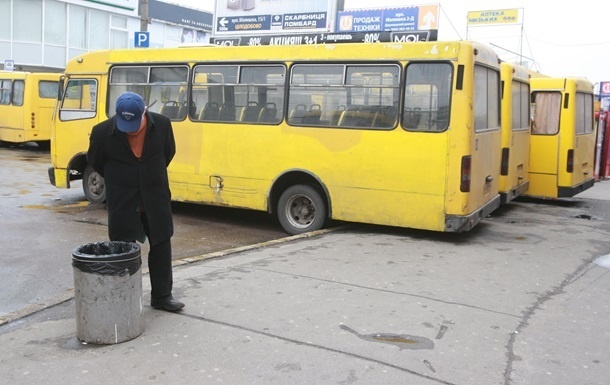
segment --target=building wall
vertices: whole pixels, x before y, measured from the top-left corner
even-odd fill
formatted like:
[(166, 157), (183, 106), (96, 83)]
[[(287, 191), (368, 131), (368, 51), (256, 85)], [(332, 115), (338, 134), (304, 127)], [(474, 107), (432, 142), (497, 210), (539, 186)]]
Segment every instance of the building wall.
[[(5, 60), (13, 60), (15, 70), (59, 72), (63, 70), (67, 61), (76, 56), (89, 51), (101, 49), (117, 49), (134, 47), (134, 34), (142, 27), (136, 7), (132, 9), (109, 5), (104, 5), (91, 1), (79, 1), (77, 5), (74, 0), (0, 0), (0, 68), (4, 69)], [(170, 47), (180, 44), (184, 27), (157, 20), (153, 20), (147, 27), (150, 34), (150, 47)], [(130, 2), (137, 7), (137, 0)]]

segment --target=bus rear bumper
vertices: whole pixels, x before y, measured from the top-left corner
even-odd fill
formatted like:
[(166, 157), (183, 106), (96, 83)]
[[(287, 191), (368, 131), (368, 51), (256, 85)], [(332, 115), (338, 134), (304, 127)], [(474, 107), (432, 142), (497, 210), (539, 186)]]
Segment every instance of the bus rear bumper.
[(68, 170), (64, 169), (56, 169), (52, 167), (48, 169), (48, 173), (50, 184), (58, 188), (70, 188), (70, 185), (68, 175)]
[(596, 181), (592, 178), (578, 185), (570, 187), (558, 187), (558, 198), (569, 198), (574, 196), (592, 187)]
[(527, 181), (506, 192), (500, 192), (501, 201), (501, 205), (507, 204), (508, 203), (514, 199), (524, 194), (529, 188), (529, 181)]
[(446, 215), (445, 226), (445, 232), (465, 232), (470, 230), (484, 218), (490, 214), (500, 206), (501, 199), (500, 195), (496, 195), (493, 199), (476, 211), (466, 216), (450, 215)]

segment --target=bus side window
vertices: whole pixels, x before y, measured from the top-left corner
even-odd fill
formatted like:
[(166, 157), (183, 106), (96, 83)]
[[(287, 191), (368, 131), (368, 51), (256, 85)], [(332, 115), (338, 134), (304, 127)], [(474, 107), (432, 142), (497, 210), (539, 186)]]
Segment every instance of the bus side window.
[(342, 114), (346, 109), (345, 105), (339, 105), (336, 110), (332, 112), (330, 124), (331, 126), (335, 126), (339, 125), (340, 117), (341, 119)]
[(219, 118), (219, 109), (220, 111), (218, 104), (214, 102), (207, 102), (203, 108), (202, 108), (199, 116), (199, 120), (204, 121), (211, 121), (218, 120)]
[(177, 120), (178, 118), (178, 114), (180, 107), (179, 103), (176, 101), (169, 101), (165, 103), (164, 104), (160, 110), (160, 114), (162, 114), (172, 120)]
[(277, 112), (277, 108), (275, 103), (271, 102), (268, 102), (265, 107), (261, 109), (259, 116), (258, 121), (264, 123), (277, 123), (277, 117), (276, 119)]
[(341, 116), (339, 120), (338, 125), (344, 127), (353, 127), (358, 126), (359, 115), (358, 117), (359, 112), (357, 110), (349, 109), (347, 110), (342, 112)]
[(421, 110), (420, 108), (416, 108), (412, 109), (407, 107), (406, 106), (403, 118), (405, 127), (413, 129), (418, 128), (421, 117)]
[(185, 119), (187, 115), (191, 116), (195, 115), (196, 111), (196, 106), (195, 104), (191, 102), (190, 106), (190, 110), (188, 101), (185, 101), (180, 104), (178, 111), (177, 119), (179, 120), (183, 120)]
[(231, 122), (235, 121), (235, 114), (236, 110), (235, 106), (230, 105), (226, 104), (222, 104), (224, 105), (220, 107), (219, 112), (218, 120), (220, 121)]
[(292, 124), (301, 124), (303, 123), (303, 119), (307, 111), (307, 107), (303, 104), (297, 104), (291, 111), (289, 117), (289, 123)]
[(0, 104), (3, 105), (9, 105), (11, 101), (12, 87), (12, 81), (10, 80), (0, 80)]
[(241, 113), (240, 121), (243, 122), (257, 122), (260, 113), (261, 107), (259, 107), (258, 102), (254, 101), (250, 101), (247, 106), (244, 107)]
[(303, 124), (319, 124), (321, 116), (321, 106), (318, 104), (312, 104), (310, 108), (304, 115), (302, 120)]

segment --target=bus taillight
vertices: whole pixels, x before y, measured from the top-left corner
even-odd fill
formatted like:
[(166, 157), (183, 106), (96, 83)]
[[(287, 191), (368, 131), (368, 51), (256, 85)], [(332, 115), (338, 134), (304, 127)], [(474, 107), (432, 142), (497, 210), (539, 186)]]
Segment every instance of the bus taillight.
[(509, 148), (504, 147), (506, 148), (502, 148), (501, 167), (501, 175), (508, 175), (509, 167), (509, 152), (510, 152)]
[(574, 151), (573, 149), (569, 149), (567, 155), (567, 164), (566, 171), (569, 173), (573, 173), (574, 167)]
[(470, 192), (471, 178), (471, 156), (463, 156), (461, 163), (461, 168), (460, 191), (462, 192)]
[(31, 114), (31, 128), (35, 128), (35, 114), (33, 111)]

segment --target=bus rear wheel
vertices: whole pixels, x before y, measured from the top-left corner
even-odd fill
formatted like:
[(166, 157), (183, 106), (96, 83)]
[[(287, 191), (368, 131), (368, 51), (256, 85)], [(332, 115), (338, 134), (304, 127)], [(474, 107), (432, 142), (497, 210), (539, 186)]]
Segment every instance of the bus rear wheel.
[(86, 198), (89, 202), (94, 203), (103, 203), (106, 199), (106, 192), (104, 178), (98, 173), (89, 165), (87, 165), (84, 171), (83, 176), (83, 190)]
[(278, 219), (283, 229), (290, 235), (296, 235), (321, 229), (326, 221), (327, 211), (324, 201), (318, 191), (309, 185), (294, 185), (283, 192), (278, 200), (277, 213)]

